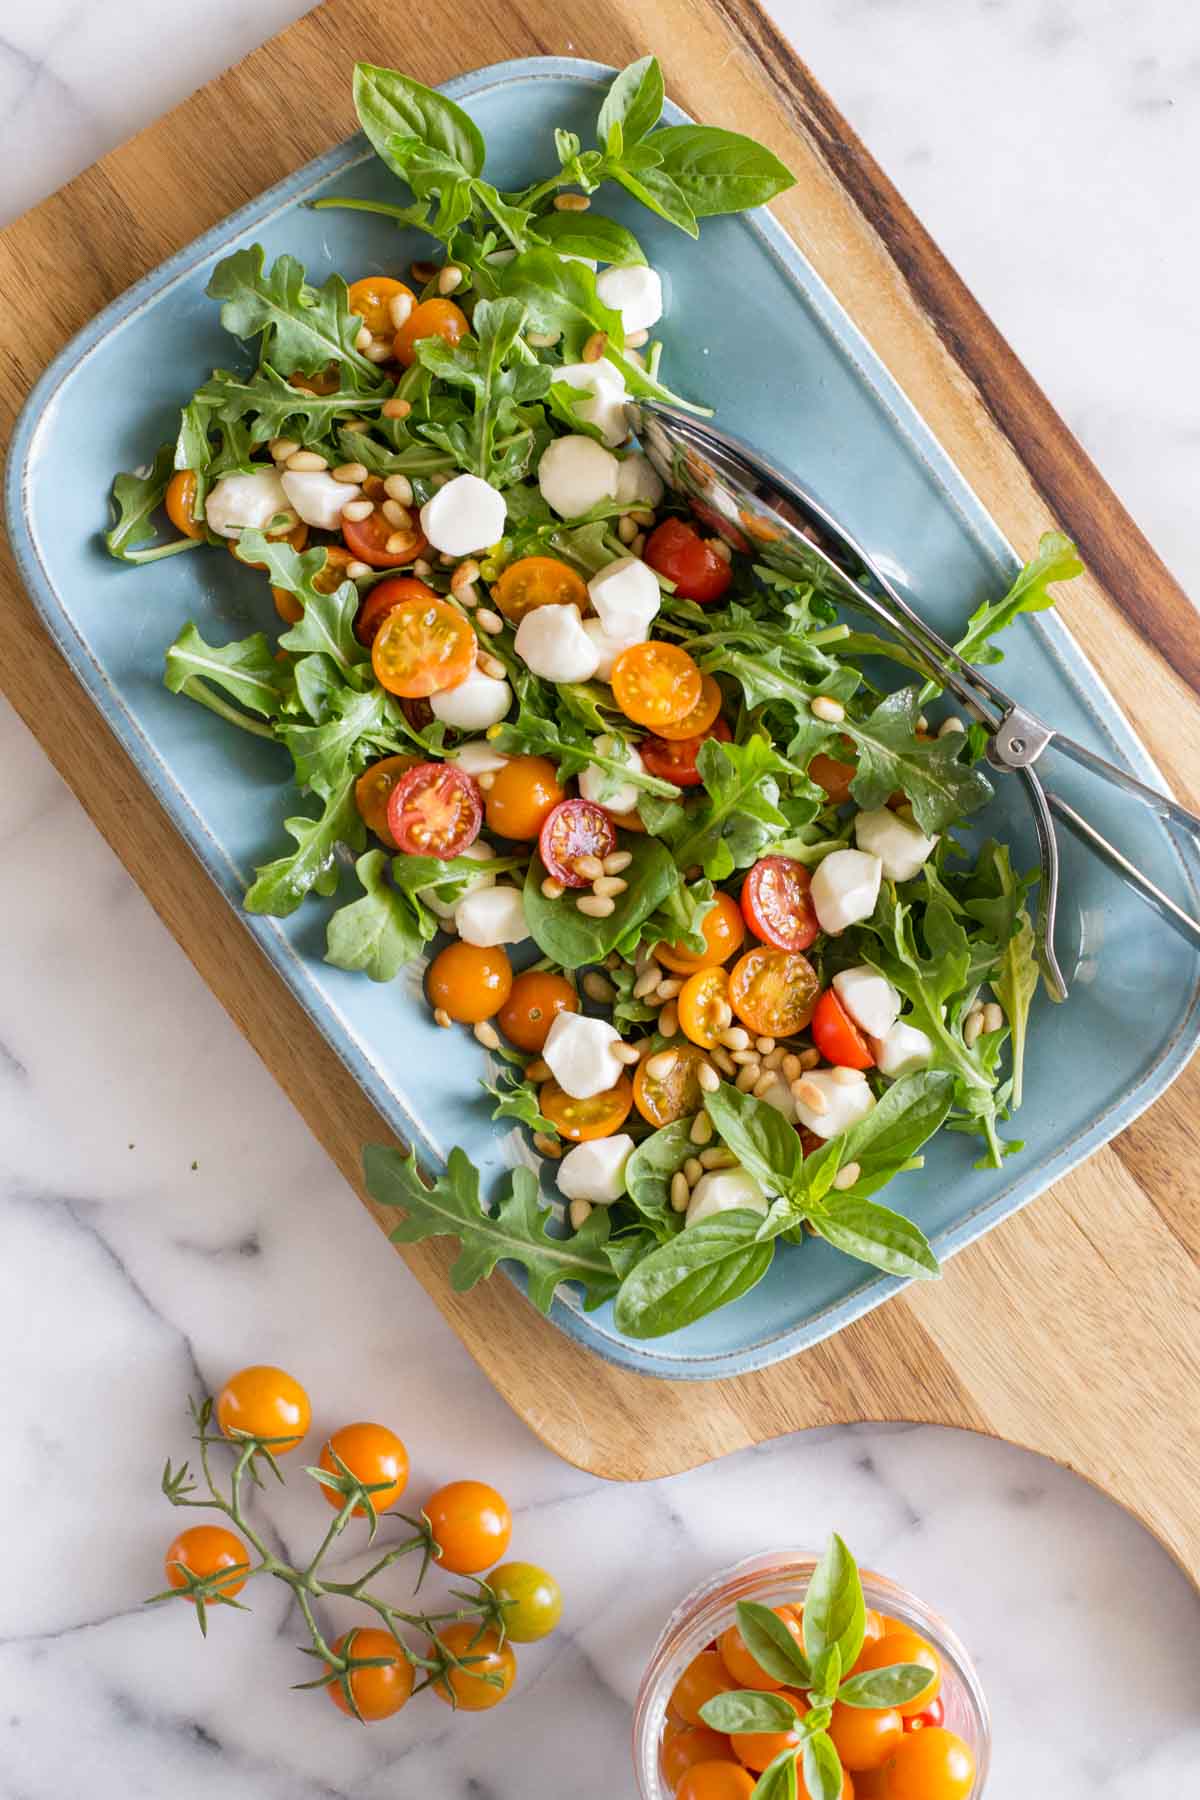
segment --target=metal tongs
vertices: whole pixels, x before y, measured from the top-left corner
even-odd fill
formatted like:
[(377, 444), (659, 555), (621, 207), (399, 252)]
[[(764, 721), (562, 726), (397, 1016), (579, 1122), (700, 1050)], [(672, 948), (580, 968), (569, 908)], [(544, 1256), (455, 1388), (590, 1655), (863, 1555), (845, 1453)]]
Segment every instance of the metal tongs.
[(1193, 946), (1200, 949), (1200, 923), (1181, 908), (1062, 798), (1044, 787), (1034, 767), (1050, 746), (1149, 807), (1157, 816), (1200, 839), (1200, 817), (1081, 744), (1050, 728), (967, 662), (918, 615), (853, 537), (790, 475), (742, 441), (670, 406), (645, 400), (627, 406), (630, 425), (667, 485), (704, 509), (705, 522), (736, 550), (752, 550), (758, 560), (836, 600), (872, 615), (900, 642), (926, 677), (948, 692), (990, 733), (986, 757), (992, 768), (1019, 776), (1029, 800), (1039, 844), (1041, 871), (1035, 926), (1038, 957), (1051, 997), (1064, 1000), (1068, 989), (1054, 949), (1060, 860), (1053, 820), (1056, 816)]

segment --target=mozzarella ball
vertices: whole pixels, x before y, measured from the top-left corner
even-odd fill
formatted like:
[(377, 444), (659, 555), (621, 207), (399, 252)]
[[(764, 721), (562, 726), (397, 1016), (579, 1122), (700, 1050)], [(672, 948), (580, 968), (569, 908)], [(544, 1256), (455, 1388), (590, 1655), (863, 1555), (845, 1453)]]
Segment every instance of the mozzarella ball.
[(771, 1086), (762, 1094), (757, 1096), (780, 1113), (790, 1123), (795, 1123), (797, 1116), (796, 1106), (789, 1082), (781, 1075), (777, 1073)]
[(901, 1001), (899, 995), (891, 983), (869, 966), (860, 965), (840, 972), (834, 976), (832, 985), (844, 1009), (854, 1023), (870, 1037), (884, 1037), (899, 1015)]
[(298, 472), (286, 471), (281, 475), (281, 484), (291, 506), (303, 521), (315, 529), (335, 531), (340, 529), (342, 508), (361, 494), (361, 488), (357, 485), (336, 481), (327, 470)]
[(796, 1099), (797, 1120), (820, 1138), (827, 1139), (840, 1135), (865, 1118), (875, 1105), (875, 1098), (864, 1076), (858, 1071), (820, 1069), (807, 1074), (803, 1079), (819, 1091), (826, 1103), (826, 1110), (820, 1113), (800, 1099)]
[(603, 501), (615, 498), (620, 465), (610, 451), (590, 437), (572, 434), (554, 440), (542, 455), (537, 472), (539, 488), (548, 505), (562, 518), (569, 519), (577, 517)]
[(598, 667), (599, 651), (584, 629), (578, 609), (572, 605), (548, 604), (528, 612), (520, 622), (515, 637), (515, 650), (534, 674), (552, 682), (580, 682), (590, 680)]
[(664, 495), (664, 483), (654, 466), (642, 452), (634, 451), (620, 460), (616, 499), (623, 505), (657, 507)]
[(583, 621), (583, 629), (594, 645), (599, 659), (595, 672), (596, 678), (607, 683), (611, 680), (612, 670), (617, 658), (623, 651), (644, 640), (643, 633), (614, 637), (606, 633), (599, 618), (589, 618)]
[(927, 1067), (933, 1056), (933, 1045), (928, 1035), (918, 1028), (902, 1020), (894, 1023), (883, 1037), (871, 1038), (876, 1062), (879, 1072), (893, 1080)]
[(621, 1041), (619, 1033), (607, 1021), (564, 1010), (556, 1016), (545, 1041), (542, 1056), (560, 1087), (573, 1098), (586, 1099), (613, 1088), (624, 1072), (624, 1064), (613, 1054), (613, 1047)]
[(596, 293), (604, 305), (620, 313), (625, 331), (631, 333), (650, 329), (663, 315), (662, 283), (657, 271), (646, 265), (607, 268), (596, 279)]
[(595, 362), (566, 365), (553, 371), (554, 380), (564, 382), (590, 397), (576, 407), (578, 417), (602, 431), (607, 445), (621, 444), (630, 433), (625, 408), (627, 395), (624, 379), (619, 370), (602, 356)]
[(459, 935), (466, 943), (488, 947), (520, 943), (530, 936), (525, 917), (522, 891), (514, 886), (490, 885), (474, 888), (460, 899), (454, 911), (454, 920)]
[(279, 515), (288, 511), (290, 504), (277, 470), (272, 466), (257, 470), (252, 474), (235, 474), (223, 476), (214, 483), (206, 498), (205, 511), (209, 528), (223, 537), (236, 538), (243, 528), (265, 529)]
[(920, 870), (936, 846), (937, 837), (926, 837), (916, 826), (889, 808), (885, 807), (869, 811), (859, 811), (854, 821), (856, 841), (860, 849), (877, 857), (881, 863), (883, 876), (894, 882), (902, 882), (912, 879)]
[[(622, 781), (615, 788), (610, 785), (616, 777), (598, 765), (588, 764), (578, 776), (578, 785), (581, 796), (616, 813), (627, 814), (637, 805), (640, 789), (634, 782)], [(611, 757), (622, 749), (621, 742), (606, 734), (594, 739), (594, 746), (598, 754)], [(636, 748), (625, 744), (625, 765), (639, 773), (644, 772), (644, 764)]]
[(693, 1188), (685, 1219), (685, 1229), (718, 1213), (734, 1210), (748, 1210), (765, 1216), (769, 1208), (769, 1203), (756, 1179), (744, 1168), (711, 1171), (702, 1176)]
[(612, 637), (628, 636), (640, 642), (648, 636), (650, 625), (660, 608), (661, 590), (655, 573), (645, 562), (634, 556), (624, 556), (606, 565), (588, 580), (588, 591), (595, 611), (606, 633)]
[(559, 1162), (556, 1176), (558, 1188), (565, 1198), (586, 1200), (595, 1205), (611, 1205), (626, 1193), (625, 1169), (634, 1148), (633, 1138), (621, 1133), (576, 1145)]
[(879, 857), (859, 851), (846, 849), (833, 852), (822, 861), (814, 873), (810, 891), (812, 903), (822, 930), (831, 935), (839, 934), (856, 922), (871, 916), (877, 902), (882, 872)]
[(506, 680), (485, 675), (476, 666), (455, 686), (432, 694), (429, 698), (431, 710), (438, 720), (459, 730), (485, 730), (505, 717), (512, 703), (512, 692)]
[[(417, 897), (443, 922), (452, 921), (458, 906), (466, 895), (450, 901), (445, 901), (434, 887), (417, 890)], [(496, 853), (492, 846), (481, 839), (477, 839), (459, 854), (463, 857), (484, 863), (495, 858)], [(469, 878), (468, 892), (492, 887), (496, 880), (496, 876), (481, 869), (478, 876)]]
[(474, 777), (487, 773), (498, 772), (510, 760), (508, 756), (495, 750), (490, 742), (473, 740), (446, 754), (446, 760), (453, 762), (466, 773)]
[(448, 555), (464, 556), (498, 542), (503, 535), (506, 518), (506, 504), (501, 493), (480, 477), (464, 472), (436, 490), (420, 511), (421, 528), (433, 548)]

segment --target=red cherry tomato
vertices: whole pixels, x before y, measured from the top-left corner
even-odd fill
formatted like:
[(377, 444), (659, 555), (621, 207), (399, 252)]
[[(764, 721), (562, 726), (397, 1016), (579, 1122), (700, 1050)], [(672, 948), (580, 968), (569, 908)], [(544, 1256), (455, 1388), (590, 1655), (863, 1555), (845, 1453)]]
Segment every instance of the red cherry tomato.
[(643, 558), (652, 568), (672, 581), (679, 596), (703, 604), (719, 600), (732, 582), (732, 566), (691, 523), (670, 517), (654, 529), (647, 540)]
[(371, 588), (360, 606), (354, 622), (354, 633), (361, 643), (370, 648), (383, 622), (396, 607), (406, 600), (436, 601), (438, 597), (424, 582), (415, 577), (392, 577), (378, 582)]
[(819, 924), (809, 896), (811, 877), (807, 868), (795, 859), (779, 855), (761, 858), (752, 868), (743, 883), (740, 898), (742, 913), (750, 929), (761, 941), (783, 950), (798, 952), (806, 950), (819, 934)]
[(911, 1732), (927, 1727), (941, 1727), (944, 1722), (944, 1707), (942, 1699), (938, 1696), (923, 1711), (904, 1720), (904, 1729)]
[(410, 565), (425, 554), (429, 546), (424, 534), (416, 524), (404, 536), (404, 541), (393, 552), (387, 549), (388, 541), (401, 535), (377, 507), (366, 519), (357, 521), (342, 519), (341, 530), (346, 546), (352, 557), (376, 568), (398, 568)]
[(819, 997), (810, 1025), (814, 1045), (829, 1063), (864, 1071), (874, 1066), (874, 1059), (866, 1038), (846, 1013), (835, 990), (830, 987)]
[(616, 849), (616, 832), (609, 814), (597, 804), (578, 798), (562, 801), (547, 815), (539, 834), (539, 854), (549, 875), (567, 888), (584, 888), (590, 886), (592, 877), (580, 873), (576, 864), (581, 857), (592, 856), (602, 860)]
[(707, 730), (696, 736), (674, 741), (657, 736), (649, 736), (640, 743), (639, 750), (647, 771), (657, 778), (672, 782), (681, 787), (699, 786), (702, 780), (696, 764), (701, 745), (710, 737), (722, 742), (731, 742), (732, 731), (722, 716), (718, 716)]
[(424, 762), (409, 770), (396, 784), (388, 800), (387, 824), (399, 848), (406, 853), (448, 859), (461, 854), (479, 835), (483, 814), (482, 793), (475, 779), (453, 764)]

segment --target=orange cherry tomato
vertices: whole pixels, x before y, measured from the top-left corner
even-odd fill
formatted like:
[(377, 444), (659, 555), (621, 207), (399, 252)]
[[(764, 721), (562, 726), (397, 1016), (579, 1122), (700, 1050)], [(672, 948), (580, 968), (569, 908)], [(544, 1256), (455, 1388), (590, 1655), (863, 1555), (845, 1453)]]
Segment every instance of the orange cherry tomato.
[(540, 1052), (555, 1018), (563, 1011), (579, 1011), (579, 1000), (575, 990), (563, 976), (543, 971), (530, 970), (516, 976), (508, 999), (499, 1011), (497, 1021), (505, 1036), (518, 1048), (527, 1052)]
[(417, 360), (416, 343), (422, 339), (437, 337), (453, 348), (469, 331), (468, 321), (460, 308), (448, 299), (433, 297), (417, 303), (403, 327), (396, 332), (393, 345), (393, 355), (404, 367), (411, 367)]
[(699, 1070), (707, 1061), (703, 1051), (694, 1044), (671, 1046), (661, 1054), (673, 1057), (668, 1071), (661, 1075), (649, 1073), (649, 1066), (658, 1062), (657, 1054), (645, 1058), (638, 1065), (634, 1075), (633, 1092), (634, 1103), (643, 1117), (657, 1127), (697, 1113), (703, 1104), (704, 1094), (699, 1082)]
[(957, 1735), (937, 1726), (931, 1726), (904, 1737), (884, 1766), (884, 1790), (889, 1800), (967, 1800), (975, 1781), (975, 1759), (968, 1745)]
[(165, 1573), (171, 1589), (183, 1589), (188, 1585), (181, 1564), (193, 1575), (199, 1577), (218, 1576), (224, 1570), (240, 1570), (218, 1582), (219, 1593), (205, 1599), (206, 1606), (219, 1598), (233, 1599), (243, 1588), (250, 1561), (249, 1551), (238, 1536), (228, 1529), (213, 1525), (198, 1525), (182, 1532), (171, 1543), (165, 1555)]
[(811, 1019), (811, 1032), (814, 1045), (829, 1063), (859, 1070), (867, 1070), (875, 1065), (867, 1039), (847, 1014), (835, 990), (831, 987), (821, 994)]
[(694, 1764), (684, 1775), (677, 1790), (676, 1800), (748, 1800), (754, 1789), (754, 1779), (741, 1764), (724, 1759)]
[(813, 1012), (819, 988), (818, 976), (804, 955), (759, 946), (742, 955), (730, 974), (730, 1002), (737, 1017), (754, 1033), (778, 1038), (792, 1035), (808, 1024)]
[(719, 714), (707, 730), (698, 736), (678, 739), (653, 735), (642, 739), (639, 749), (647, 772), (660, 779), (669, 781), (680, 787), (693, 787), (703, 784), (697, 764), (698, 755), (704, 743), (711, 737), (723, 742), (731, 742), (732, 730)]
[(189, 469), (182, 469), (175, 472), (168, 483), (164, 497), (164, 505), (170, 520), (183, 535), (193, 539), (204, 537), (204, 527), (195, 515), (195, 506), (198, 487), (196, 473)]
[(566, 1094), (556, 1081), (548, 1080), (539, 1090), (539, 1111), (552, 1122), (561, 1134), (574, 1142), (586, 1142), (609, 1136), (620, 1129), (633, 1106), (633, 1088), (627, 1077), (622, 1076), (614, 1087), (589, 1098), (579, 1099)]
[[(340, 545), (327, 545), (325, 564), (312, 579), (312, 585), (321, 594), (332, 594), (348, 578), (346, 572), (352, 559), (347, 551)], [(271, 591), (275, 608), (280, 618), (288, 624), (296, 623), (303, 615), (304, 608), (301, 600), (287, 589), (272, 586)]]
[[(323, 1446), (318, 1465), (331, 1474), (341, 1474), (338, 1460), (365, 1486), (389, 1485), (371, 1493), (371, 1504), (379, 1515), (391, 1509), (403, 1492), (408, 1480), (409, 1462), (407, 1450), (401, 1439), (387, 1427), (369, 1422), (359, 1422), (340, 1428)], [(331, 1505), (340, 1511), (346, 1496), (321, 1485), (321, 1491)], [(354, 1508), (353, 1517), (364, 1517), (367, 1509), (361, 1503)]]
[(385, 758), (369, 766), (358, 778), (355, 785), (355, 805), (364, 823), (391, 851), (399, 848), (387, 822), (387, 808), (391, 793), (402, 775), (423, 761), (419, 755), (400, 753)]
[(689, 1726), (700, 1726), (704, 1724), (701, 1714), (701, 1707), (719, 1694), (732, 1690), (736, 1684), (716, 1650), (707, 1650), (698, 1654), (680, 1675), (670, 1698), (670, 1710)]
[(729, 1739), (704, 1725), (693, 1727), (671, 1728), (664, 1737), (660, 1752), (661, 1769), (665, 1780), (673, 1791), (677, 1789), (687, 1771), (697, 1763), (728, 1760)]
[(372, 665), (379, 684), (396, 695), (412, 698), (423, 697), (458, 686), (475, 666), (478, 640), (467, 618), (452, 604), (434, 597), (415, 597), (402, 601), (389, 610), (376, 632), (372, 646)]
[(693, 709), (683, 718), (661, 726), (658, 735), (669, 742), (703, 737), (715, 723), (722, 705), (722, 695), (718, 684), (711, 675), (703, 674), (701, 678), (701, 695)]
[[(304, 550), (308, 539), (309, 527), (303, 520), (278, 531), (264, 533), (269, 542), (285, 542), (298, 553)], [(268, 566), (264, 563), (252, 561), (240, 554), (238, 537), (225, 540), (229, 552), (244, 566), (264, 572)]]
[[(856, 1800), (856, 1786), (848, 1771), (843, 1769), (842, 1786), (840, 1792), (839, 1800)], [(813, 1800), (810, 1790), (804, 1778), (801, 1762), (797, 1766), (797, 1800)]]
[(444, 1011), (456, 1022), (478, 1023), (494, 1016), (509, 997), (513, 983), (512, 967), (503, 948), (474, 946), (459, 940), (441, 951), (430, 966), (427, 977), (427, 992), (432, 1005)]
[[(736, 1756), (747, 1768), (761, 1774), (774, 1759), (788, 1749), (796, 1746), (800, 1739), (796, 1728), (778, 1732), (736, 1733), (731, 1735), (730, 1742)], [(794, 1703), (799, 1720), (804, 1718), (810, 1708), (800, 1693), (785, 1689), (782, 1696)]]
[[(777, 1681), (764, 1670), (749, 1651), (737, 1626), (733, 1625), (727, 1628), (718, 1639), (717, 1648), (735, 1688), (771, 1691), (784, 1687), (784, 1683)], [(784, 1624), (799, 1649), (803, 1649), (802, 1625), (788, 1606), (773, 1609), (776, 1615)]]
[(835, 1702), (829, 1732), (844, 1767), (855, 1773), (881, 1768), (900, 1742), (904, 1732), (904, 1722), (896, 1709), (862, 1709)]
[[(429, 548), (428, 541), (415, 521), (410, 529), (401, 532), (388, 521), (377, 504), (375, 510), (363, 520), (342, 519), (341, 532), (351, 556), (376, 568), (398, 568), (409, 566), (425, 555)], [(388, 543), (400, 539), (396, 549), (388, 550)], [(364, 498), (374, 498), (364, 487)]]
[(856, 762), (836, 759), (819, 752), (810, 761), (807, 772), (811, 779), (825, 790), (830, 802), (836, 805), (845, 804), (850, 798), (850, 784), (858, 772)]
[(851, 1672), (857, 1672), (862, 1665), (862, 1659), (869, 1647), (885, 1634), (885, 1617), (874, 1609), (868, 1608), (865, 1613), (863, 1645)]
[(380, 1628), (358, 1628), (340, 1636), (332, 1646), (334, 1653), (348, 1657), (352, 1663), (359, 1658), (387, 1658), (386, 1663), (351, 1668), (347, 1677), (353, 1698), (353, 1708), (341, 1680), (336, 1678), (326, 1689), (335, 1706), (350, 1717), (356, 1716), (365, 1723), (376, 1722), (397, 1713), (410, 1698), (414, 1683), (414, 1668), (390, 1632)]
[(663, 735), (663, 728), (686, 718), (699, 704), (702, 693), (702, 674), (691, 656), (679, 646), (661, 641), (638, 643), (619, 655), (613, 665), (611, 683), (614, 697), (622, 712), (631, 720)]
[(497, 1564), (508, 1548), (512, 1530), (511, 1512), (504, 1498), (488, 1484), (473, 1480), (460, 1480), (444, 1486), (432, 1494), (421, 1510), (430, 1523), (438, 1548), (434, 1561), (440, 1567), (459, 1575), (476, 1574)]
[(290, 386), (317, 397), (326, 397), (338, 391), (341, 381), (339, 366), (335, 361), (331, 361), (321, 371), (311, 374), (300, 371), (293, 371), (288, 378)]
[[(359, 608), (354, 621), (354, 632), (359, 641), (366, 646), (371, 647), (385, 619), (403, 602), (436, 602), (439, 596), (423, 581), (414, 576), (387, 577), (375, 583), (367, 593)], [(348, 561), (352, 560), (344, 550)]]
[(931, 1671), (929, 1684), (917, 1696), (895, 1709), (904, 1717), (912, 1717), (927, 1708), (940, 1692), (942, 1675), (940, 1659), (931, 1645), (910, 1629), (902, 1627), (894, 1631), (888, 1631), (865, 1651), (858, 1666), (864, 1670), (880, 1669), (900, 1664), (917, 1664)]
[(272, 1440), (268, 1446), (274, 1456), (294, 1451), (308, 1431), (311, 1420), (311, 1406), (307, 1393), (293, 1377), (277, 1367), (262, 1365), (245, 1368), (229, 1378), (217, 1398), (215, 1412), (221, 1431), (228, 1437), (240, 1435)]
[(528, 612), (547, 604), (573, 604), (583, 613), (590, 611), (590, 600), (586, 583), (581, 575), (569, 565), (556, 558), (541, 556), (519, 558), (507, 566), (491, 589), (492, 597), (501, 612), (510, 623), (518, 623)]
[(715, 903), (702, 920), (700, 928), (707, 947), (705, 953), (698, 954), (681, 944), (658, 943), (655, 950), (657, 960), (675, 973), (691, 973), (699, 969), (726, 962), (742, 944), (745, 934), (745, 924), (737, 903), (729, 894), (719, 889), (715, 896)]
[(729, 978), (724, 968), (718, 966), (701, 969), (687, 979), (678, 997), (678, 1016), (680, 1028), (693, 1043), (710, 1050), (715, 1047), (729, 1021)]
[(348, 289), (348, 300), (350, 311), (357, 315), (373, 337), (387, 339), (394, 335), (395, 329), (390, 310), (391, 302), (397, 297), (406, 295), (415, 303), (416, 297), (411, 288), (396, 279), (383, 276), (368, 276), (355, 281)]
[[(511, 1690), (517, 1675), (516, 1656), (507, 1641), (502, 1646), (494, 1629), (480, 1632), (478, 1623), (468, 1620), (446, 1626), (439, 1636), (444, 1648), (463, 1660), (467, 1667), (451, 1667), (434, 1683), (433, 1691), (439, 1698), (461, 1710), (470, 1712), (489, 1710), (502, 1702)], [(430, 1646), (430, 1654), (436, 1654), (436, 1646)]]
[(495, 773), (494, 779), (485, 796), (485, 815), (489, 829), (498, 836), (518, 841), (531, 841), (537, 838), (547, 815), (565, 799), (565, 791), (558, 778), (556, 766), (546, 758), (534, 756), (514, 757)]

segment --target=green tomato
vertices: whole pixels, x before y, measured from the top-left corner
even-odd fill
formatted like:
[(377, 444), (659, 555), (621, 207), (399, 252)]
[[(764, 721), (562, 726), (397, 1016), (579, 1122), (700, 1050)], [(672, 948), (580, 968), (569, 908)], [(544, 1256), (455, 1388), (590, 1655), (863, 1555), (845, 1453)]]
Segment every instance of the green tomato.
[(517, 1643), (535, 1642), (549, 1635), (559, 1623), (562, 1611), (562, 1595), (557, 1581), (543, 1569), (525, 1562), (509, 1562), (498, 1567), (485, 1579), (503, 1605), (506, 1635)]

